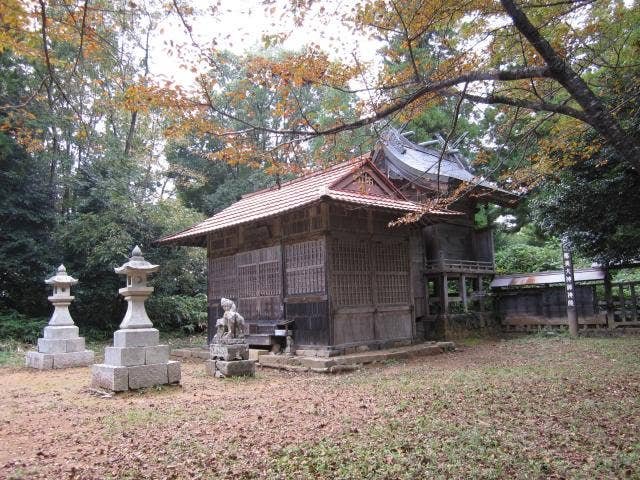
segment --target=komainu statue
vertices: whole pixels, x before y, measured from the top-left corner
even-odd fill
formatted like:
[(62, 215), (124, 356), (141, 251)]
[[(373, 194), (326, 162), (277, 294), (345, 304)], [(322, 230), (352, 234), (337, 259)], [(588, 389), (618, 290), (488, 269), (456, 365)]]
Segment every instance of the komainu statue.
[(245, 334), (244, 327), (244, 318), (237, 312), (235, 303), (231, 299), (221, 298), (221, 305), (224, 310), (222, 318), (218, 319), (216, 323), (217, 332), (213, 340), (219, 341), (225, 339), (244, 339)]

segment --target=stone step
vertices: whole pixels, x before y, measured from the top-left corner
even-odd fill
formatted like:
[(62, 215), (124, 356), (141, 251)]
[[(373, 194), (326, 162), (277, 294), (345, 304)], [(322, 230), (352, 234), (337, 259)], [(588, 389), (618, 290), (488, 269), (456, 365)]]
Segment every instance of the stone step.
[(351, 371), (361, 365), (395, 359), (405, 359), (423, 356), (435, 355), (455, 350), (454, 342), (430, 342), (421, 344), (391, 349), (364, 352), (332, 357), (302, 356), (270, 355), (259, 355), (259, 364), (264, 367), (295, 371), (309, 371), (321, 373), (336, 373), (340, 371)]
[(246, 335), (247, 342), (249, 345), (262, 346), (271, 346), (274, 342), (272, 334), (262, 334), (252, 334)]

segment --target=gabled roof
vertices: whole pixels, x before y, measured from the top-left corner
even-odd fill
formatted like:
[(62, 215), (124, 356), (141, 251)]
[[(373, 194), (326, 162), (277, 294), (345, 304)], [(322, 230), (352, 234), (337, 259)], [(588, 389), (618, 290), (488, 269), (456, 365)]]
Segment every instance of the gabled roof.
[(501, 188), (495, 183), (484, 178), (476, 176), (469, 165), (468, 161), (456, 150), (448, 151), (440, 158), (441, 152), (428, 146), (413, 143), (395, 129), (389, 129), (381, 135), (379, 144), (386, 158), (389, 174), (394, 178), (402, 178), (417, 184), (429, 187), (426, 182), (435, 180), (439, 177), (443, 181), (451, 178), (477, 186), (487, 194), (492, 195), (498, 203), (513, 206), (519, 199), (518, 195)]
[[(541, 285), (545, 285), (565, 283), (565, 276), (561, 269), (556, 271), (545, 271), (533, 273), (523, 273), (508, 275), (496, 276), (491, 283), (490, 288), (512, 287)], [(600, 281), (605, 280), (606, 272), (603, 268), (597, 267), (577, 269), (574, 270), (574, 281), (578, 282), (589, 281)]]
[[(187, 239), (193, 239), (215, 231), (281, 214), (319, 201), (323, 198), (327, 198), (342, 202), (405, 212), (418, 212), (423, 209), (419, 204), (406, 200), (393, 184), (372, 164), (368, 157), (359, 157), (348, 161), (304, 176), (277, 186), (246, 195), (230, 206), (208, 219), (185, 230), (159, 239), (157, 243), (190, 243)], [(386, 189), (393, 190), (391, 195), (377, 195), (350, 190), (341, 189), (345, 178), (358, 172), (364, 167), (370, 171), (377, 172), (376, 181), (385, 182)], [(437, 215), (457, 215), (457, 212), (441, 211), (431, 211)]]

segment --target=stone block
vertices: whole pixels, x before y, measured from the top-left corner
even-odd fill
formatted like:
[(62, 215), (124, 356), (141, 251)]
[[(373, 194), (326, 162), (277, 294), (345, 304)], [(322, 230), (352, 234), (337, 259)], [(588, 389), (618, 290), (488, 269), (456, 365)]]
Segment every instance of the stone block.
[(455, 351), (455, 343), (453, 342), (437, 342), (437, 345), (444, 351)]
[(332, 366), (336, 364), (335, 360), (326, 358), (316, 357), (305, 357), (303, 358), (298, 358), (299, 364), (305, 367), (312, 368), (310, 369), (318, 368), (322, 369), (323, 368), (327, 368)]
[(183, 358), (188, 358), (192, 356), (191, 350), (187, 349), (174, 349), (170, 352), (171, 356), (173, 356)]
[(180, 362), (176, 361), (167, 361), (167, 367), (168, 383), (173, 384), (179, 384), (181, 380), (181, 367)]
[(47, 353), (51, 354), (60, 353), (66, 353), (67, 349), (67, 340), (63, 339), (54, 339), (38, 338), (38, 351), (42, 353)]
[(255, 373), (255, 363), (250, 360), (241, 360), (229, 361), (217, 360), (215, 366), (216, 370), (226, 377), (237, 376), (253, 376)]
[(191, 357), (193, 358), (206, 359), (204, 360), (209, 359), (210, 355), (210, 351), (205, 349), (200, 349), (196, 350), (192, 350)]
[(161, 364), (141, 365), (137, 366), (127, 367), (129, 371), (129, 389), (137, 389), (149, 387), (156, 385), (168, 384), (168, 370), (167, 363), (163, 363)]
[(249, 354), (248, 359), (251, 360), (255, 361), (259, 361), (259, 357), (262, 355), (269, 354), (269, 350), (259, 349), (249, 349)]
[(129, 387), (129, 371), (128, 367), (108, 365), (104, 364), (94, 364), (92, 367), (92, 387), (101, 388), (117, 392), (120, 391), (126, 391)]
[(249, 345), (245, 343), (231, 344), (222, 344), (212, 343), (210, 346), (210, 359), (219, 359), (227, 361), (238, 360), (249, 360)]
[(92, 365), (94, 358), (94, 352), (89, 350), (83, 350), (85, 351), (61, 353), (54, 354), (53, 365), (53, 369), (59, 369)]
[(170, 349), (168, 345), (156, 345), (158, 346), (144, 347), (145, 357), (145, 361), (144, 363), (148, 365), (153, 364), (167, 363), (169, 359), (169, 353)]
[(341, 352), (337, 350), (327, 349), (300, 349), (296, 348), (295, 354), (299, 356), (309, 356), (324, 357), (326, 358), (340, 355)]
[(121, 329), (114, 332), (114, 347), (138, 347), (155, 346), (159, 344), (159, 331), (154, 328), (149, 328), (147, 329)]
[(25, 358), (27, 368), (28, 367), (44, 370), (53, 369), (53, 354), (49, 354), (33, 351), (29, 351)]
[(144, 347), (105, 347), (104, 363), (106, 364), (116, 366), (124, 366), (145, 365), (145, 351)]
[(66, 340), (66, 353), (75, 352), (80, 352), (86, 350), (85, 339), (84, 337), (77, 337), (79, 338), (70, 339)]
[(76, 326), (48, 326), (44, 328), (44, 339), (74, 339), (79, 337), (79, 328)]
[(207, 375), (215, 376), (216, 370), (215, 366), (216, 362), (216, 360), (206, 360), (205, 363), (205, 371)]

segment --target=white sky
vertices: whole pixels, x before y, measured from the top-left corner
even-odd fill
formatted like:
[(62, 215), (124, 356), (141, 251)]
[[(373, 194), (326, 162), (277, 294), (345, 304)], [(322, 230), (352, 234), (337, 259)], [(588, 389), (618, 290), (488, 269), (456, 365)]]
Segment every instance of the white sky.
[[(223, 0), (219, 1), (193, 0), (189, 3), (202, 13), (192, 20), (192, 34), (195, 41), (202, 47), (210, 46), (214, 38), (217, 43), (217, 48), (221, 50), (229, 50), (237, 54), (258, 50), (263, 47), (263, 34), (290, 33), (288, 37), (281, 46), (285, 49), (295, 50), (312, 43), (319, 44), (325, 52), (337, 59), (351, 60), (353, 48), (357, 49), (358, 58), (365, 62), (373, 62), (381, 43), (362, 36), (357, 37), (340, 19), (335, 13), (339, 7), (342, 11), (351, 3), (338, 0), (331, 0), (322, 2), (325, 18), (319, 18), (317, 10), (308, 14), (303, 27), (295, 27), (290, 18), (282, 19), (283, 6), (289, 4), (289, 0), (277, 0), (274, 13), (266, 12), (265, 7), (259, 0)], [(192, 44), (177, 16), (173, 15), (159, 24), (151, 57), (151, 75), (159, 75), (186, 87), (192, 85), (196, 74), (180, 66), (183, 62), (175, 56), (166, 55), (172, 42)], [(194, 48), (189, 55), (193, 60), (197, 54)], [(212, 13), (211, 4), (219, 4)]]

